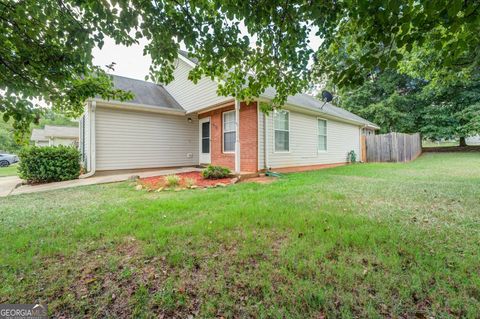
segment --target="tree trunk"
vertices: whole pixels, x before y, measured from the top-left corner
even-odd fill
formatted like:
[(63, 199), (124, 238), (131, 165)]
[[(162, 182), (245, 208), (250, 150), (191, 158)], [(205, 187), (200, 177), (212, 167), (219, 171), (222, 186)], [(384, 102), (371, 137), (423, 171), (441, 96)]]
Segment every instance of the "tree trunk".
[(463, 147), (468, 145), (466, 143), (465, 137), (460, 137), (459, 144), (459, 146)]

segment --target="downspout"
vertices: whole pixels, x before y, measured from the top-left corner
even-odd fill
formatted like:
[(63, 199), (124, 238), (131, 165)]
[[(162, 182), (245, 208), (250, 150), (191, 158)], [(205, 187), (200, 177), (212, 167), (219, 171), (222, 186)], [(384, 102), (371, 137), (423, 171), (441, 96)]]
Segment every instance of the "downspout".
[(265, 112), (263, 117), (264, 123), (264, 133), (263, 131), (264, 137), (264, 167), (266, 171), (270, 170), (269, 166), (268, 165), (268, 136), (267, 131), (268, 133), (267, 126), (268, 124), (267, 115)]
[(235, 99), (235, 120), (236, 132), (235, 137), (236, 135), (235, 146), (235, 172), (236, 174), (240, 174), (240, 137), (240, 128), (239, 124), (240, 114), (240, 101), (237, 99)]
[(90, 177), (94, 175), (96, 171), (96, 145), (95, 126), (96, 120), (95, 122), (96, 101), (92, 101), (90, 106), (89, 104), (89, 108), (90, 110), (89, 123), (89, 128), (90, 132), (89, 137), (90, 141), (89, 142), (90, 146), (89, 149), (89, 153), (90, 171), (86, 174), (85, 174), (79, 177), (82, 178), (86, 178)]

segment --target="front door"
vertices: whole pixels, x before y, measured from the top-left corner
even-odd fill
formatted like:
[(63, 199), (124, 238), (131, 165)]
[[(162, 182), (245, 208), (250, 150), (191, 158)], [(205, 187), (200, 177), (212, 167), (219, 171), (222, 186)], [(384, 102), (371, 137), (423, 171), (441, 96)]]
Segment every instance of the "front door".
[(210, 136), (211, 132), (210, 127), (210, 117), (208, 117), (199, 120), (199, 131), (200, 129), (199, 136), (200, 140), (199, 143), (199, 151), (200, 149), (199, 160), (200, 164), (210, 164), (211, 162), (211, 149)]

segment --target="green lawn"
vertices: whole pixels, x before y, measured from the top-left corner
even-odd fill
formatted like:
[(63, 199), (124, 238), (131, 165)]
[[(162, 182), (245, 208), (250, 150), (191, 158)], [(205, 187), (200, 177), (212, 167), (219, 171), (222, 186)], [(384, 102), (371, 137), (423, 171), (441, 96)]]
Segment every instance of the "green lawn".
[(17, 175), (17, 172), (18, 164), (14, 164), (7, 167), (0, 167), (0, 178), (2, 177), (9, 176), (13, 176)]
[(136, 191), (126, 183), (83, 187), (0, 199), (0, 272), (0, 303), (20, 303), (47, 302), (51, 315), (71, 317), (189, 317), (256, 317), (289, 318), (360, 317), (479, 318), (480, 300), (480, 154), (447, 153), (443, 154), (426, 154), (409, 164), (361, 164), (318, 171), (287, 175), (270, 185), (245, 183), (226, 188), (161, 193)]

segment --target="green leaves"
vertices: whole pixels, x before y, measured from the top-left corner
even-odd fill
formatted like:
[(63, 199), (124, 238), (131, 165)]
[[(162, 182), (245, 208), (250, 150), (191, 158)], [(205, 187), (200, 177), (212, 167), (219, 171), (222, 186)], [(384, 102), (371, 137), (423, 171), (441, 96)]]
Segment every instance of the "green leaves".
[[(422, 73), (420, 77), (428, 78), (427, 74), (433, 74), (432, 78), (450, 72), (458, 72), (458, 70), (478, 67), (480, 59), (479, 45), (480, 23), (480, 5), (474, 1), (448, 0), (428, 1), (383, 1), (382, 3), (373, 1), (361, 1), (355, 9), (356, 1), (344, 3), (344, 14), (349, 18), (344, 20), (327, 37), (335, 37), (335, 42), (325, 41), (317, 54), (317, 61), (314, 74), (318, 77), (325, 75), (333, 80), (338, 86), (350, 86), (367, 79), (366, 75), (370, 74), (375, 68), (396, 68), (399, 63), (417, 50), (435, 50), (437, 54), (435, 58), (422, 60)], [(412, 68), (419, 67), (415, 63)]]
[(60, 146), (46, 146), (42, 147), (27, 147), (22, 150), (19, 155), (21, 160), (18, 168), (19, 176), (31, 183), (44, 183), (69, 180), (78, 178), (80, 174), (80, 154), (78, 149), (74, 147)]
[[(223, 81), (218, 93), (248, 100), (260, 95), (266, 88), (273, 87), (277, 93), (270, 108), (282, 106), (288, 96), (304, 91), (312, 81), (329, 78), (339, 86), (346, 87), (362, 83), (374, 70), (401, 67), (408, 58), (423, 62), (416, 71), (439, 79), (447, 71), (465, 73), (479, 66), (479, 5), (474, 1), (449, 0), (325, 1), (286, 1), (265, 0), (260, 2), (229, 0), (151, 1), (129, 0), (102, 1), (90, 0), (30, 0), (22, 1), (6, 0), (0, 4), (0, 110), (13, 118), (19, 129), (25, 128), (40, 115), (38, 100), (44, 100), (56, 109), (72, 116), (81, 113), (85, 99), (96, 96), (105, 98), (126, 99), (132, 96), (121, 92), (109, 85), (105, 73), (92, 64), (92, 48), (103, 46), (105, 37), (113, 38), (117, 44), (131, 45), (141, 39), (149, 40), (143, 53), (151, 55), (150, 79), (164, 84), (172, 80), (178, 50), (181, 42), (199, 63), (189, 76), (194, 83), (205, 77)], [(315, 55), (308, 39), (313, 29), (323, 42)], [(440, 59), (422, 59), (425, 55), (417, 52), (425, 49), (438, 51)], [(315, 60), (313, 71), (310, 66), (313, 56)]]
[(372, 75), (371, 80), (354, 89), (344, 89), (339, 92), (341, 105), (359, 115), (379, 125), (382, 133), (391, 131), (411, 133), (421, 132), (424, 138), (429, 138), (434, 140), (456, 138), (480, 134), (480, 73), (466, 79), (440, 83), (439, 81), (434, 85), (430, 82), (400, 74), (394, 71), (385, 71)]

